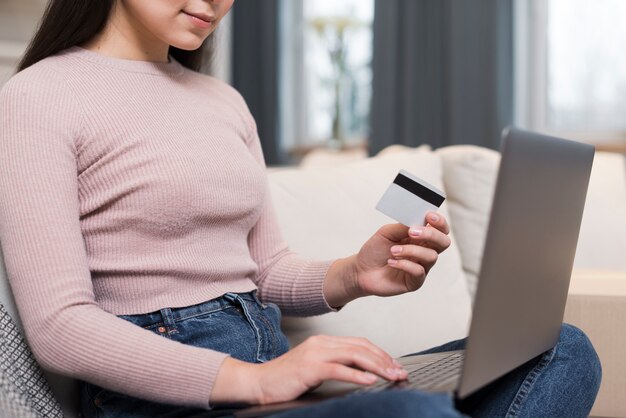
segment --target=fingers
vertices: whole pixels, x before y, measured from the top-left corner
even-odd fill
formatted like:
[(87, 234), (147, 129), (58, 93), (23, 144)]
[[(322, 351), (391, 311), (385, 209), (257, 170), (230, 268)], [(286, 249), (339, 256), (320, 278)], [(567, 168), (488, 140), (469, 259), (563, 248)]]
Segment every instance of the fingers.
[(395, 362), (391, 356), (383, 350), (365, 338), (359, 337), (345, 337), (343, 336), (339, 337), (319, 336), (320, 338), (324, 338), (328, 340), (327, 343), (332, 349), (342, 349), (346, 347), (363, 353), (367, 352), (376, 356), (380, 363), (382, 368), (397, 368), (402, 366), (399, 363)]
[(438, 213), (432, 211), (427, 213), (426, 219), (429, 225), (447, 235), (450, 231), (449, 226), (445, 217)]
[(407, 233), (407, 228), (405, 225), (398, 223), (394, 224), (387, 224), (380, 227), (377, 233), (386, 239), (392, 242), (399, 242), (404, 239), (406, 239)]
[(411, 292), (418, 289), (422, 286), (429, 271), (434, 265), (438, 258), (438, 252), (432, 249), (417, 245), (392, 246), (391, 252), (395, 258), (388, 259), (388, 265), (393, 268), (408, 273), (403, 277), (405, 290)]
[(327, 364), (324, 368), (324, 380), (335, 380), (359, 384), (368, 385), (375, 383), (378, 379), (376, 375), (366, 371), (362, 371), (340, 364)]
[(355, 337), (342, 337), (342, 341), (343, 340), (348, 343), (366, 348), (372, 351), (378, 355), (382, 358), (387, 362), (389, 367), (395, 366), (399, 365), (395, 361), (390, 355), (380, 348), (365, 338)]
[(439, 230), (429, 226), (424, 227), (413, 227), (409, 229), (409, 236), (415, 244), (435, 250), (437, 253), (441, 253), (449, 247), (451, 243), (451, 240), (449, 236)]
[[(415, 267), (421, 265), (427, 271), (435, 264), (438, 258), (438, 251), (435, 249), (429, 248), (419, 245), (408, 244), (406, 245), (398, 245), (392, 246), (390, 250), (393, 257), (395, 258), (388, 260), (389, 265), (405, 270), (404, 266), (409, 269), (408, 273), (417, 275), (421, 272)], [(411, 264), (417, 264), (414, 266)]]
[[(327, 380), (337, 380), (364, 385), (375, 383), (379, 376), (389, 381), (403, 380), (408, 377), (408, 373), (384, 351), (364, 338), (340, 337), (317, 335), (308, 338), (299, 345), (280, 356), (261, 364), (252, 364), (242, 369), (246, 373), (236, 373), (239, 377), (234, 381), (252, 382), (254, 403), (267, 404), (294, 399), (306, 391), (316, 387)], [(226, 385), (221, 382), (219, 388), (235, 386), (232, 384)], [(238, 362), (247, 366), (246, 362)]]
[[(410, 228), (408, 234), (413, 243), (434, 249), (440, 254), (450, 246), (451, 241), (448, 235), (450, 231), (448, 223), (444, 216), (438, 213), (430, 211), (426, 215), (427, 226), (419, 226)], [(388, 241), (399, 243), (406, 239), (407, 233), (407, 227), (398, 223), (396, 224), (388, 224), (381, 227), (377, 233)]]
[(406, 371), (386, 353), (381, 349), (364, 338), (319, 336), (310, 338), (306, 343), (311, 345), (324, 364), (337, 365), (342, 365), (342, 367), (331, 367), (326, 370), (332, 373), (321, 378), (326, 379), (334, 379), (348, 381), (356, 383), (373, 383), (368, 375), (364, 375), (365, 371), (388, 380), (406, 379), (407, 375)]
[(365, 348), (352, 345), (348, 345), (340, 349), (336, 349), (329, 353), (332, 357), (328, 360), (348, 366), (352, 366), (377, 375), (385, 379), (392, 381), (397, 380), (402, 378), (406, 378), (406, 371), (394, 365), (390, 365), (383, 359), (371, 351)]
[[(426, 216), (427, 226), (421, 227), (414, 227), (409, 229), (409, 235), (414, 238), (420, 238), (428, 240), (432, 238), (434, 244), (440, 248), (446, 249), (449, 244), (449, 238), (445, 238), (450, 232), (448, 223), (444, 216), (431, 210)], [(382, 226), (377, 233), (384, 238), (392, 242), (399, 242), (406, 239), (407, 231), (407, 227), (399, 223), (394, 224), (387, 224)], [(420, 237), (419, 232), (423, 231), (432, 231), (432, 233), (428, 233)]]
[(403, 285), (406, 292), (412, 292), (420, 288), (424, 282), (429, 268), (426, 268), (422, 265), (409, 260), (402, 259), (402, 260), (389, 259), (388, 262), (389, 266), (395, 269), (401, 270), (409, 274), (403, 277), (404, 282)]

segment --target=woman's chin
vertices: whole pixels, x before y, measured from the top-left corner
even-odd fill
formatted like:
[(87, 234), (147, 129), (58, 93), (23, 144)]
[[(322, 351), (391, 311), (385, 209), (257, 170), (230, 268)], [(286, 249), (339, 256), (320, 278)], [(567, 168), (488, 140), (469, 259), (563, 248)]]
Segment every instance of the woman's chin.
[(169, 45), (182, 50), (192, 51), (197, 49), (201, 47), (205, 39), (204, 37), (191, 36), (186, 39), (178, 39), (174, 41), (169, 43)]

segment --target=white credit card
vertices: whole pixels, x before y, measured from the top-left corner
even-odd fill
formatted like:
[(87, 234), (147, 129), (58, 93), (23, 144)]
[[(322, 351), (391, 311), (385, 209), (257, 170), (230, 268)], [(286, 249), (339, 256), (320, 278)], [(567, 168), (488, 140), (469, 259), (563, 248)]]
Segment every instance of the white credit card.
[(402, 169), (382, 197), (375, 208), (399, 222), (409, 227), (418, 226), (423, 226), (427, 223), (425, 218), (428, 211), (436, 211), (444, 201), (446, 197), (442, 191), (427, 182), (412, 174)]

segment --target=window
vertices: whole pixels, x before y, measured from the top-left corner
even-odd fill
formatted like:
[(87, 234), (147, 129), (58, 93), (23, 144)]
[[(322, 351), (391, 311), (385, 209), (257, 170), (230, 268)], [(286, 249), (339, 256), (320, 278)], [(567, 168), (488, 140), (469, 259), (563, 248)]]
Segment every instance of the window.
[(626, 13), (626, 2), (619, 0), (527, 0), (516, 3), (517, 42), (517, 74), (518, 122), (530, 128), (545, 131), (559, 133), (597, 143), (609, 143), (626, 141), (626, 54), (626, 29), (622, 21)]
[(363, 143), (368, 133), (371, 90), (372, 25), (374, 6), (373, 0), (284, 0), (281, 4), (281, 84), (281, 142), (286, 149), (308, 148), (319, 145), (344, 146)]

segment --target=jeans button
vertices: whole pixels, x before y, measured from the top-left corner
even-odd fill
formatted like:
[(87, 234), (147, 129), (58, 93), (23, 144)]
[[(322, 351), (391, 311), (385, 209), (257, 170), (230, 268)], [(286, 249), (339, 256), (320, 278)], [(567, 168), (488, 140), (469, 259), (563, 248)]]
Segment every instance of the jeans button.
[(158, 332), (163, 333), (167, 332), (166, 331), (166, 328), (162, 326), (160, 327), (158, 327)]
[(101, 398), (97, 397), (94, 400), (94, 404), (96, 407), (100, 407), (102, 406), (102, 402)]

